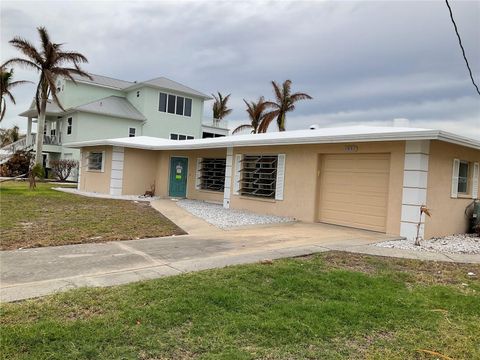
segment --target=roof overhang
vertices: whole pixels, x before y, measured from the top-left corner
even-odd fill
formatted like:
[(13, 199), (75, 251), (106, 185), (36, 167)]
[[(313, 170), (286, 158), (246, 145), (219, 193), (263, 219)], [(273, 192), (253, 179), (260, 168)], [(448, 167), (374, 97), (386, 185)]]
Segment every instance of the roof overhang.
[(145, 87), (161, 90), (165, 91), (167, 93), (172, 92), (181, 94), (186, 96), (191, 97), (199, 98), (205, 100), (212, 100), (213, 98), (205, 94), (199, 95), (201, 94), (195, 94), (188, 92), (179, 90), (171, 89), (164, 87), (152, 84), (139, 82), (140, 83), (135, 83), (135, 84), (123, 89), (123, 91), (128, 92)]
[(287, 145), (319, 144), (338, 143), (361, 142), (403, 141), (414, 140), (438, 140), (480, 150), (480, 141), (464, 137), (454, 134), (438, 130), (420, 129), (416, 131), (397, 131), (378, 133), (346, 134), (322, 135), (321, 130), (308, 130), (313, 133), (307, 136), (305, 132), (300, 136), (296, 136), (287, 132), (282, 133), (278, 136), (279, 133), (274, 133), (232, 136), (203, 139), (185, 140), (181, 141), (147, 137), (125, 138), (97, 140), (64, 144), (66, 147), (79, 148), (97, 146), (114, 146), (152, 150), (187, 150), (236, 147), (270, 146)]

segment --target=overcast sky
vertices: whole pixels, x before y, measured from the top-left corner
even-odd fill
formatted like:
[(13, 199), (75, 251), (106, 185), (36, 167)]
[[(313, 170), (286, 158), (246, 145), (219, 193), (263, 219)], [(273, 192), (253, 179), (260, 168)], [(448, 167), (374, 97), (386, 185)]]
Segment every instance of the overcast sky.
[[(270, 81), (293, 80), (293, 90), (309, 93), (315, 99), (298, 104), (296, 111), (287, 115), (287, 129), (305, 128), (314, 123), (324, 126), (338, 126), (356, 124), (391, 124), (394, 118), (408, 118), (412, 126), (444, 129), (480, 139), (480, 100), (470, 81), (444, 1), (274, 1), (270, 2), (246, 1), (142, 1), (133, 2), (87, 1), (2, 1), (1, 6), (1, 61), (19, 54), (7, 43), (16, 34), (39, 44), (35, 26), (46, 26), (54, 42), (65, 43), (65, 49), (80, 51), (90, 60), (84, 67), (89, 72), (132, 81), (164, 76), (209, 94), (218, 91), (232, 94), (230, 106), (235, 110), (228, 118), (232, 127), (246, 121), (243, 99), (256, 99), (260, 94), (268, 98), (273, 96)], [(450, 1), (475, 78), (480, 83), (480, 1), (457, 1)], [(17, 106), (9, 105), (3, 127), (17, 124), (25, 130), (27, 121), (16, 115), (28, 107), (36, 89), (33, 84), (15, 89)], [(37, 80), (38, 75), (30, 71), (15, 69), (16, 79)], [(206, 116), (211, 116), (211, 102), (206, 102)]]

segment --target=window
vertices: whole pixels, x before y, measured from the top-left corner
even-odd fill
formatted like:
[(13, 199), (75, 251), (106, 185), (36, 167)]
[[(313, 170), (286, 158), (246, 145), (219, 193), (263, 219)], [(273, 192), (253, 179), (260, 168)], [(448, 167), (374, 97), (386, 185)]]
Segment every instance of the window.
[(67, 120), (67, 135), (71, 135), (72, 134), (72, 130), (73, 118), (71, 117), (70, 116)]
[(278, 156), (274, 155), (245, 155), (242, 161), (240, 188), (239, 192), (241, 195), (275, 199), (276, 186), (277, 170)]
[(103, 152), (90, 152), (88, 158), (88, 170), (95, 171), (103, 171)]
[(177, 96), (176, 110), (176, 114), (179, 115), (183, 115), (184, 111), (184, 99), (185, 98)]
[(177, 98), (173, 95), (168, 95), (168, 113), (174, 114), (175, 112), (175, 98)]
[(190, 140), (194, 139), (194, 136), (188, 135), (179, 134), (171, 133), (170, 135), (170, 139), (173, 140)]
[(186, 116), (190, 117), (191, 116), (192, 104), (192, 100), (193, 99), (185, 98), (185, 107), (184, 116)]
[(56, 135), (56, 123), (54, 122), (52, 122), (50, 126), (50, 136), (52, 136), (52, 137)]
[(136, 128), (130, 127), (128, 133), (128, 137), (135, 137), (136, 135)]
[(199, 188), (205, 190), (224, 192), (225, 179), (226, 158), (204, 158), (199, 160), (197, 172)]
[(163, 112), (167, 112), (171, 114), (181, 115), (191, 117), (192, 107), (192, 99), (174, 95), (170, 94), (162, 93), (162, 91), (159, 95), (159, 111)]
[(463, 194), (467, 194), (468, 192), (468, 185), (469, 167), (469, 163), (466, 161), (460, 161), (459, 166), (458, 186), (457, 189), (458, 193)]
[(159, 111), (164, 112), (166, 112), (167, 104), (167, 94), (163, 93), (160, 93), (159, 102)]

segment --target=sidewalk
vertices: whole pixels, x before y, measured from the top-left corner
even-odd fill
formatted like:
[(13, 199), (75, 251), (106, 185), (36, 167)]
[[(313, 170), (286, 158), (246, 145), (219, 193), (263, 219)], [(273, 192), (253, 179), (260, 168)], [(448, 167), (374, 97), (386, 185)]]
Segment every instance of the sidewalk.
[(295, 223), (258, 226), (225, 231), (221, 230), (190, 214), (170, 200), (154, 200), (151, 205), (189, 233), (188, 235), (125, 241), (40, 248), (0, 252), (1, 275), (0, 294), (0, 301), (13, 301), (42, 296), (56, 292), (84, 286), (112, 286), (126, 283), (239, 264), (255, 263), (262, 260), (307, 255), (318, 252), (333, 250), (353, 252), (374, 255), (438, 261), (480, 263), (480, 255), (459, 255), (409, 251), (369, 246), (370, 244), (397, 238), (379, 233), (325, 224), (315, 224)]

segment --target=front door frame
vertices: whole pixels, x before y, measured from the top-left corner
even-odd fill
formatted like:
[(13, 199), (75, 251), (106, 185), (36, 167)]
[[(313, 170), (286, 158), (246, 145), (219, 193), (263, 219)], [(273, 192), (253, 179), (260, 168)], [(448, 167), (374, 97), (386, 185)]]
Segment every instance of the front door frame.
[(186, 166), (185, 187), (185, 198), (189, 197), (188, 196), (188, 179), (189, 157), (187, 156), (178, 156), (172, 155), (169, 157), (169, 161), (168, 182), (168, 191), (169, 197), (178, 197), (176, 196), (172, 196), (171, 193), (171, 179), (172, 163), (172, 159), (177, 158), (181, 158), (186, 159)]

